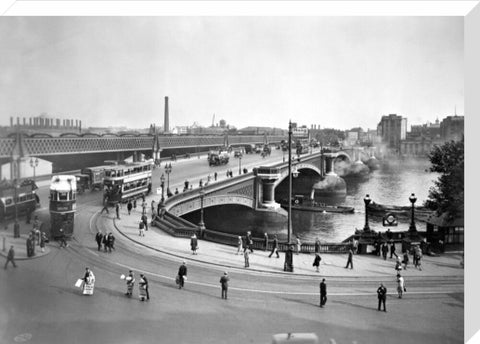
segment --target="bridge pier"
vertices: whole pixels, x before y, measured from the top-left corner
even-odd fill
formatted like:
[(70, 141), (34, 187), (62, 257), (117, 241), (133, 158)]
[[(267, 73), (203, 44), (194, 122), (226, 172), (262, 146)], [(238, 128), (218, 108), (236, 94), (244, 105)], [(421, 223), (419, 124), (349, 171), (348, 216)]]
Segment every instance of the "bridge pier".
[(281, 176), (281, 172), (279, 168), (261, 167), (257, 169), (253, 169), (260, 187), (255, 189), (258, 189), (256, 198), (257, 200), (256, 205), (258, 209), (266, 208), (271, 210), (275, 210), (280, 208), (280, 204), (276, 203), (274, 199), (275, 186), (277, 181)]

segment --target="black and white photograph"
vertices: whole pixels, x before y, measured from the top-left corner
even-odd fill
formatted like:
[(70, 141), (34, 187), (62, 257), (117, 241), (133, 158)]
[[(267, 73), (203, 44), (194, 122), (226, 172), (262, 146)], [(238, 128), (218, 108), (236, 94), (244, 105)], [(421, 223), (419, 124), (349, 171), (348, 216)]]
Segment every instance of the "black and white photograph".
[(22, 15), (22, 2), (14, 2), (0, 18), (0, 255), (0, 343), (286, 343), (337, 344), (390, 343), (465, 343), (477, 332), (466, 325), (466, 301), (465, 239), (477, 240), (465, 231), (465, 142), (477, 133), (464, 122), (475, 115), (465, 102), (468, 87), (466, 11), (429, 15), (364, 13), (358, 5), (343, 15), (319, 12), (312, 1), (279, 13), (284, 3), (271, 0), (256, 16), (228, 11), (221, 4), (218, 11), (193, 13), (204, 1), (182, 4), (185, 15), (152, 13), (109, 15), (52, 14)]

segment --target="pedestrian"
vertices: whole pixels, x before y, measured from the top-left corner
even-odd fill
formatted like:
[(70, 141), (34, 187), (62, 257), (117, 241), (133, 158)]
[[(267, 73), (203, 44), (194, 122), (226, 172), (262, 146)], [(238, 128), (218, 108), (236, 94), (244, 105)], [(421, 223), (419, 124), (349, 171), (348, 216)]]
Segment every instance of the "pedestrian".
[(33, 233), (34, 231), (34, 238), (36, 245), (40, 245), (41, 233), (39, 229), (40, 228), (34, 228)]
[(93, 295), (95, 279), (95, 277), (92, 271), (87, 267), (86, 266), (86, 271), (83, 279), (82, 288), (82, 294), (85, 295)]
[(66, 236), (64, 231), (61, 227), (59, 230), (60, 235), (59, 236), (60, 244), (60, 248), (64, 247), (68, 247), (69, 246), (67, 242), (66, 241)]
[(131, 297), (132, 295), (135, 282), (134, 274), (132, 270), (129, 270), (129, 274), (126, 278), (127, 288), (126, 296)]
[(97, 243), (98, 249), (98, 251), (100, 251), (102, 246), (103, 236), (102, 232), (98, 231), (96, 234), (95, 239)]
[(115, 206), (116, 215), (117, 219), (120, 219), (119, 208), (119, 203), (117, 202)]
[(218, 175), (217, 172), (214, 172), (214, 181), (218, 181), (217, 180)]
[(188, 190), (189, 188), (189, 181), (187, 180), (185, 180), (184, 185), (184, 190)]
[(404, 290), (405, 291), (406, 291), (405, 282), (404, 284), (404, 279), (399, 272), (397, 275), (397, 286), (398, 298), (402, 298)]
[(135, 210), (137, 206), (137, 202), (136, 197), (133, 202), (133, 207)]
[(245, 266), (246, 268), (249, 267), (249, 253), (247, 249), (244, 249), (244, 256)]
[(30, 233), (26, 241), (26, 247), (27, 257), (31, 257), (34, 256), (34, 240), (32, 234)]
[(127, 207), (128, 215), (132, 214), (131, 213), (131, 211), (133, 207), (133, 205), (130, 199), (127, 204)]
[(385, 261), (387, 258), (388, 250), (388, 246), (386, 242), (384, 242), (384, 244), (382, 246), (382, 255)]
[(405, 251), (403, 255), (403, 259), (402, 263), (404, 264), (404, 270), (408, 269), (407, 268), (407, 267), (409, 260), (408, 251)]
[(243, 242), (241, 236), (238, 236), (237, 247), (237, 256), (242, 250)]
[(151, 202), (151, 211), (153, 215), (155, 212), (155, 202), (153, 199)]
[(115, 250), (114, 244), (115, 242), (115, 237), (114, 237), (112, 232), (111, 231), (108, 235), (108, 245), (109, 253), (113, 252), (112, 251), (112, 249)]
[(41, 232), (40, 242), (40, 246), (41, 252), (45, 252), (45, 243), (47, 242), (47, 238), (45, 232)]
[(186, 263), (187, 262), (183, 261), (181, 266), (179, 267), (177, 279), (178, 281), (179, 290), (180, 289), (183, 287), (184, 287), (184, 283), (187, 278), (187, 268)]
[(280, 256), (278, 252), (278, 240), (277, 235), (274, 235), (274, 239), (273, 241), (271, 253), (270, 253), (269, 257), (270, 259), (274, 252), (275, 253), (276, 253), (278, 259)]
[(141, 301), (149, 300), (148, 280), (147, 279), (144, 275), (145, 274), (140, 274), (139, 287), (139, 296)]
[(108, 236), (105, 232), (105, 236), (104, 234), (102, 242), (104, 246), (104, 252), (107, 252), (107, 250), (109, 246)]
[[(146, 210), (147, 204), (143, 199), (142, 206), (142, 216), (146, 214)], [(144, 197), (143, 194), (142, 196)]]
[(145, 236), (144, 229), (144, 223), (145, 222), (141, 221), (139, 223), (139, 236)]
[(141, 217), (141, 220), (144, 224), (145, 230), (148, 231), (148, 219), (146, 215), (144, 213)]
[(388, 288), (384, 287), (383, 283), (380, 283), (380, 285), (378, 289), (377, 288), (378, 302), (378, 311), (382, 310), (381, 309), (381, 305), (383, 304), (383, 311), (386, 312), (387, 312), (386, 307), (386, 303), (387, 289)]
[(197, 254), (198, 244), (198, 240), (196, 234), (194, 233), (191, 237), (191, 241), (190, 243), (193, 256)]
[(394, 254), (398, 259), (398, 255), (395, 253), (396, 249), (395, 244), (392, 240), (391, 242), (390, 251), (390, 259), (392, 259)]
[(175, 188), (175, 192), (174, 193), (175, 195), (179, 194), (179, 192), (178, 188)]
[(103, 213), (105, 210), (107, 214), (109, 214), (108, 205), (108, 204), (109, 203), (105, 202), (101, 211), (100, 214), (104, 214)]
[(227, 299), (228, 287), (229, 277), (227, 272), (224, 272), (224, 275), (220, 278), (221, 290), (221, 295), (222, 299)]
[(296, 238), (296, 254), (298, 255), (301, 251), (301, 242), (298, 236)]
[(325, 278), (323, 278), (321, 283), (320, 284), (320, 307), (321, 307), (325, 306), (327, 299), (327, 286), (325, 282)]
[(319, 267), (321, 259), (320, 255), (317, 253), (316, 252), (314, 260), (313, 265), (316, 269), (316, 272), (319, 272)]
[(201, 188), (203, 185), (203, 181), (201, 178), (199, 181), (199, 187)]
[(253, 241), (252, 236), (250, 231), (247, 231), (246, 238), (246, 244), (244, 250), (245, 250), (249, 249), (252, 254), (253, 252)]
[(317, 237), (315, 241), (315, 251), (316, 255), (318, 253), (319, 255), (320, 251), (320, 241), (318, 237)]
[(397, 256), (396, 260), (395, 269), (398, 272), (402, 270), (402, 263), (400, 259), (401, 258)]
[(264, 236), (264, 250), (265, 252), (268, 248), (268, 244), (269, 238), (268, 240), (268, 235), (265, 231)]
[(350, 268), (353, 269), (353, 252), (351, 248), (350, 247), (348, 254), (348, 258), (347, 263), (345, 268), (348, 268), (350, 264)]
[(9, 262), (12, 262), (12, 264), (14, 267), (15, 268), (17, 267), (15, 263), (15, 254), (14, 247), (12, 244), (7, 254), (7, 257), (6, 262), (4, 266), (4, 269), (7, 269), (7, 266)]

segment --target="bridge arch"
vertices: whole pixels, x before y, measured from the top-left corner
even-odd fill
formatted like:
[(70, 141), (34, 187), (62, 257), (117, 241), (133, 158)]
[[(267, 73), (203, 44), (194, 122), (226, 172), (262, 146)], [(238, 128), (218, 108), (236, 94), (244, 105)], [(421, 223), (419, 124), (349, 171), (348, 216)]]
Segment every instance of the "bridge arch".
[[(300, 163), (292, 164), (292, 171), (294, 167), (295, 168), (299, 171), (303, 169), (306, 169), (311, 170), (315, 172), (320, 176), (321, 176), (321, 172), (319, 168), (313, 164), (301, 162)], [(275, 181), (274, 186), (274, 188), (278, 186), (284, 179), (288, 177), (288, 167), (283, 169), (282, 168), (279, 178)]]
[[(231, 195), (227, 194), (225, 195), (205, 195), (203, 202), (203, 209), (215, 206), (232, 204), (237, 205), (241, 205), (254, 210), (254, 200), (252, 197), (241, 195)], [(176, 216), (181, 216), (201, 209), (201, 201), (200, 197), (196, 197), (186, 201), (179, 203), (166, 204), (166, 210), (170, 213)]]

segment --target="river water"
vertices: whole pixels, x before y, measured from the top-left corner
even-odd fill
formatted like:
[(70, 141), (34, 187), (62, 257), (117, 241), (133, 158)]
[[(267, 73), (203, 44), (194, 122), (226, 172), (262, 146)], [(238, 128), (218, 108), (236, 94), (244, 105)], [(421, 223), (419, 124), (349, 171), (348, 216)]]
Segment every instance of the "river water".
[[(438, 178), (438, 174), (427, 172), (430, 166), (430, 162), (426, 159), (412, 159), (383, 162), (378, 170), (373, 171), (365, 177), (360, 179), (352, 178), (345, 178), (347, 189), (346, 197), (340, 199), (324, 198), (320, 200), (326, 204), (351, 206), (355, 208), (355, 214), (343, 214), (297, 211), (292, 211), (292, 219), (293, 237), (298, 236), (303, 242), (313, 242), (316, 237), (325, 242), (339, 242), (354, 234), (356, 228), (363, 229), (365, 222), (365, 206), (363, 200), (367, 193), (374, 202), (387, 205), (410, 206), (409, 197), (414, 192), (417, 198), (416, 206), (420, 206), (428, 197), (429, 190)], [(260, 237), (266, 232), (284, 237), (287, 231), (285, 216), (271, 217), (267, 219), (264, 214), (239, 206), (228, 205), (205, 209), (204, 217), (207, 228), (238, 235), (244, 235), (247, 230), (251, 231), (255, 237)], [(383, 227), (381, 218), (375, 218), (369, 217), (369, 227), (376, 231), (385, 231), (388, 227)], [(407, 230), (409, 226), (409, 220), (399, 219), (397, 227), (389, 227), (393, 232)], [(199, 223), (199, 214), (197, 212), (185, 217), (194, 223)], [(426, 224), (422, 222), (416, 222), (417, 229), (423, 232), (426, 228)], [(292, 194), (296, 194), (295, 189)]]

